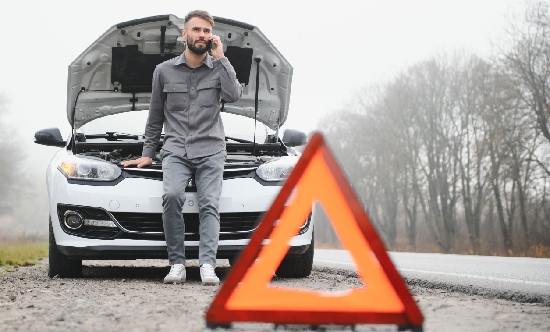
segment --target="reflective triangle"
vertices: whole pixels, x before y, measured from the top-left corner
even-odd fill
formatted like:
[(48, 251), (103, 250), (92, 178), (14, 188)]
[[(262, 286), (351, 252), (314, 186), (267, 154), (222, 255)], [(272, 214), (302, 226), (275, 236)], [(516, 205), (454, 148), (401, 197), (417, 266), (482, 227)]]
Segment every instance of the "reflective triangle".
[[(376, 323), (421, 326), (423, 317), (408, 289), (389, 258), (379, 237), (320, 134), (315, 134), (277, 197), (213, 301), (206, 315), (207, 322), (211, 324), (225, 324), (238, 321), (315, 324), (359, 324)], [(320, 292), (269, 286), (274, 273), (290, 247), (288, 243), (308, 216), (315, 202), (321, 203), (343, 245), (355, 261), (358, 274), (366, 287), (340, 292)], [(268, 244), (262, 246), (263, 239), (269, 239)]]

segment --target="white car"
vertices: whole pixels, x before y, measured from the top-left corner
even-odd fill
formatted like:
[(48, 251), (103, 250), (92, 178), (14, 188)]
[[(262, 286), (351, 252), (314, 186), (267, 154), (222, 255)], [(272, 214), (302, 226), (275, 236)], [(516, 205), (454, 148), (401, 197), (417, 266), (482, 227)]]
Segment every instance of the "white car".
[[(99, 259), (167, 259), (167, 254), (162, 222), (162, 165), (158, 153), (162, 146), (162, 137), (152, 165), (142, 168), (120, 166), (120, 162), (140, 157), (144, 140), (143, 135), (150, 101), (152, 74), (157, 64), (181, 54), (184, 49), (181, 34), (184, 20), (172, 15), (163, 15), (134, 20), (113, 26), (71, 63), (68, 76), (67, 115), (73, 131), (65, 141), (57, 128), (44, 129), (35, 134), (35, 143), (63, 148), (55, 154), (47, 169), (47, 185), (50, 205), (49, 276), (78, 277), (82, 276), (82, 260)], [(287, 118), (293, 68), (256, 26), (227, 19), (215, 17), (214, 34), (221, 37), (226, 55), (234, 67), (244, 91), (240, 101), (224, 105), (222, 116), (225, 127), (228, 158), (225, 165), (223, 187), (220, 202), (220, 231), (217, 258), (234, 261), (247, 244), (263, 215), (269, 208), (300, 155), (290, 147), (306, 144), (306, 134), (286, 129), (283, 139), (279, 138), (279, 128)], [(290, 243), (290, 250), (276, 272), (279, 277), (305, 277), (311, 273), (314, 252), (313, 221), (311, 213)], [(192, 179), (186, 189), (186, 199), (184, 207), (186, 258), (198, 258), (199, 224), (196, 190)]]

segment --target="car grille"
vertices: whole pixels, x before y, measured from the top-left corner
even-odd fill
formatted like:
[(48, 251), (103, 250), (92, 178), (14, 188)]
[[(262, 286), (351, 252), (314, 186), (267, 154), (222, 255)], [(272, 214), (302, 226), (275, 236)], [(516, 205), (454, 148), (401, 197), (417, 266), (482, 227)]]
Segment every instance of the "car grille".
[[(108, 212), (104, 209), (81, 206), (58, 204), (58, 214), (61, 227), (66, 233), (85, 238), (110, 239), (114, 239), (119, 238), (123, 239), (150, 240), (165, 240), (162, 218), (162, 213), (142, 213), (120, 212)], [(219, 240), (233, 240), (246, 239), (250, 238), (254, 230), (262, 219), (264, 212), (242, 212), (238, 213), (220, 213), (220, 229)], [(77, 230), (71, 230), (64, 226), (63, 219), (63, 215), (68, 210), (72, 210), (81, 213), (86, 219), (101, 220), (110, 220), (112, 215), (124, 230), (117, 228), (93, 226), (84, 226)], [(199, 241), (199, 213), (183, 213), (186, 228), (185, 239), (193, 241)], [(311, 213), (298, 233), (303, 234), (309, 229), (311, 222)]]
[[(132, 232), (120, 234), (122, 238), (159, 240), (164, 239), (162, 217), (162, 213), (139, 213), (117, 212), (111, 212), (121, 226), (126, 230)], [(220, 213), (220, 233), (219, 240), (240, 239), (244, 239), (249, 238), (253, 231), (260, 221), (263, 212), (243, 212), (239, 213)], [(199, 213), (184, 213), (185, 235), (185, 240), (199, 240)]]

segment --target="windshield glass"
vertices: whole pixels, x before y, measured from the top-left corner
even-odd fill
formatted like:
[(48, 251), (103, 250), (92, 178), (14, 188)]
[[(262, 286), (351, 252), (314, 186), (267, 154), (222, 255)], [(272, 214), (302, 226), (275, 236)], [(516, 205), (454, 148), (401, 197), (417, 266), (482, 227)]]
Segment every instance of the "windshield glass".
[[(148, 110), (142, 111), (135, 111), (115, 114), (96, 119), (82, 126), (78, 131), (84, 133), (85, 135), (104, 134), (107, 132), (113, 132), (138, 135), (143, 135), (148, 115)], [(244, 140), (253, 141), (254, 137), (254, 119), (252, 119), (238, 115), (226, 113), (221, 114), (226, 136)], [(256, 143), (264, 143), (268, 134), (273, 134), (274, 132), (262, 123), (257, 122), (256, 127)]]

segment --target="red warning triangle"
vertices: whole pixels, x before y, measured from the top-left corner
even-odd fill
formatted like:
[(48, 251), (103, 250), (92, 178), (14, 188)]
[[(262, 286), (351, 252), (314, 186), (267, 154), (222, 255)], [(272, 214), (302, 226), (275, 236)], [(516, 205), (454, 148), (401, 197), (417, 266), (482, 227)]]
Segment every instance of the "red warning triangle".
[[(422, 326), (423, 317), (407, 287), (389, 258), (383, 244), (320, 134), (315, 133), (297, 164), (234, 267), (228, 276), (206, 314), (208, 324), (226, 324), (240, 321), (297, 324), (395, 324), (403, 326)], [(289, 249), (289, 242), (311, 211), (313, 202), (319, 202), (323, 207), (343, 245), (349, 252), (356, 264), (358, 274), (367, 288), (357, 288), (342, 292), (320, 292), (269, 286), (273, 274)], [(269, 243), (262, 246), (263, 239), (269, 239)]]

